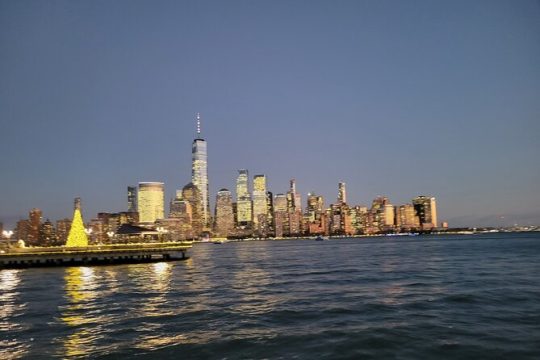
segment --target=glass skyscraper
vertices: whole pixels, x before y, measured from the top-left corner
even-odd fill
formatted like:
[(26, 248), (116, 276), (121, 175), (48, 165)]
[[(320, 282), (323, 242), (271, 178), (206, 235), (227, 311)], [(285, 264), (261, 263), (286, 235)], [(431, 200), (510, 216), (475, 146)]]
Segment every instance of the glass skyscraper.
[(249, 190), (249, 179), (248, 170), (241, 169), (237, 171), (239, 172), (236, 185), (237, 205), (237, 220), (238, 226), (247, 226), (251, 225), (252, 219), (252, 205), (251, 198)]
[(209, 198), (208, 171), (207, 166), (207, 145), (205, 140), (201, 136), (201, 130), (200, 115), (198, 112), (196, 117), (197, 121), (197, 138), (193, 140), (192, 149), (192, 182), (198, 189), (200, 193), (203, 213), (202, 212), (203, 227), (208, 230), (210, 223)]

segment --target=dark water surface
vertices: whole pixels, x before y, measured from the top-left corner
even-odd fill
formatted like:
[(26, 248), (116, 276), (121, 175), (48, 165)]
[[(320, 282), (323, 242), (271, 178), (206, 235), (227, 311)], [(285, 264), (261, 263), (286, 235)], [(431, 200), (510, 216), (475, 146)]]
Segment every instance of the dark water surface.
[(540, 233), (494, 235), (344, 239), (319, 242), (311, 240), (243, 242), (222, 244), (197, 244), (191, 252), (191, 259), (183, 262), (110, 266), (8, 270), (0, 270), (0, 359), (88, 357), (96, 358), (221, 359), (343, 359), (393, 358), (398, 359), (540, 359)]

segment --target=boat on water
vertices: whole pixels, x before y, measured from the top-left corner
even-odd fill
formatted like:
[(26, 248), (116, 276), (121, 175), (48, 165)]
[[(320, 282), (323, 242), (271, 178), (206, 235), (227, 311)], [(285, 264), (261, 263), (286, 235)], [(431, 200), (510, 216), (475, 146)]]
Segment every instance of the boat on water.
[(315, 241), (323, 241), (328, 240), (322, 236), (321, 237), (320, 235), (316, 237)]

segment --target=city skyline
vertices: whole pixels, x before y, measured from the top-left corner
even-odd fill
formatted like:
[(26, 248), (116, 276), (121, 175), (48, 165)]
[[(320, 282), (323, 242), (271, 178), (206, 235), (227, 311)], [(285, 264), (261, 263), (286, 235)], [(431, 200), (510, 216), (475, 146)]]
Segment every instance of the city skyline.
[(536, 225), (540, 216), (540, 171), (534, 164), (540, 153), (537, 140), (540, 48), (537, 41), (539, 8), (535, 2), (491, 2), (439, 4), (417, 1), (413, 6), (396, 2), (368, 3), (343, 2), (340, 7), (321, 3), (261, 3), (259, 7), (237, 2), (226, 4), (161, 3), (158, 7), (147, 3), (83, 4), (64, 2), (1, 2), (1, 77), (0, 118), (3, 124), (0, 220), (6, 228), (27, 217), (29, 209), (39, 208), (51, 221), (71, 216), (71, 200), (78, 195), (86, 202), (84, 213), (91, 217), (102, 211), (125, 211), (125, 187), (143, 181), (165, 182), (165, 203), (174, 197), (174, 192), (191, 181), (190, 144), (194, 138), (193, 113), (202, 112), (208, 149), (209, 197), (213, 208), (218, 188), (234, 189), (237, 169), (248, 169), (251, 174), (266, 174), (266, 187), (275, 194), (286, 193), (289, 179), (296, 178), (304, 207), (307, 193), (314, 191), (332, 203), (337, 197), (336, 183), (346, 182), (348, 203), (368, 205), (377, 194), (389, 197), (395, 205), (408, 203), (412, 197), (423, 194), (437, 196), (439, 217), (454, 226)]

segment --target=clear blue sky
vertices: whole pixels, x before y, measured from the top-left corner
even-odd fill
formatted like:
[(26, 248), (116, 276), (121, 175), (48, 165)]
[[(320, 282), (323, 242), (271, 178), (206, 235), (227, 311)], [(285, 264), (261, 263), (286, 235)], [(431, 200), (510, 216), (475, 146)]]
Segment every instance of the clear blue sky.
[(101, 211), (123, 211), (126, 207), (126, 186), (141, 181), (165, 181), (168, 198), (190, 180), (191, 142), (195, 133), (194, 114), (201, 111), (204, 137), (208, 140), (211, 199), (222, 186), (233, 190), (238, 168), (248, 168), (251, 174), (266, 173), (271, 192), (286, 192), (289, 178), (295, 178), (304, 200), (308, 190), (323, 194), (328, 202), (336, 200), (338, 180), (347, 182), (349, 203), (369, 205), (376, 195), (387, 195), (396, 206), (420, 194), (437, 196), (440, 218), (456, 225), (540, 224), (540, 5), (539, 1), (311, 1), (24, 1), (0, 0), (0, 110), (1, 132), (0, 220), (9, 226), (37, 206), (52, 220), (71, 215), (73, 197), (82, 196), (86, 221)]

